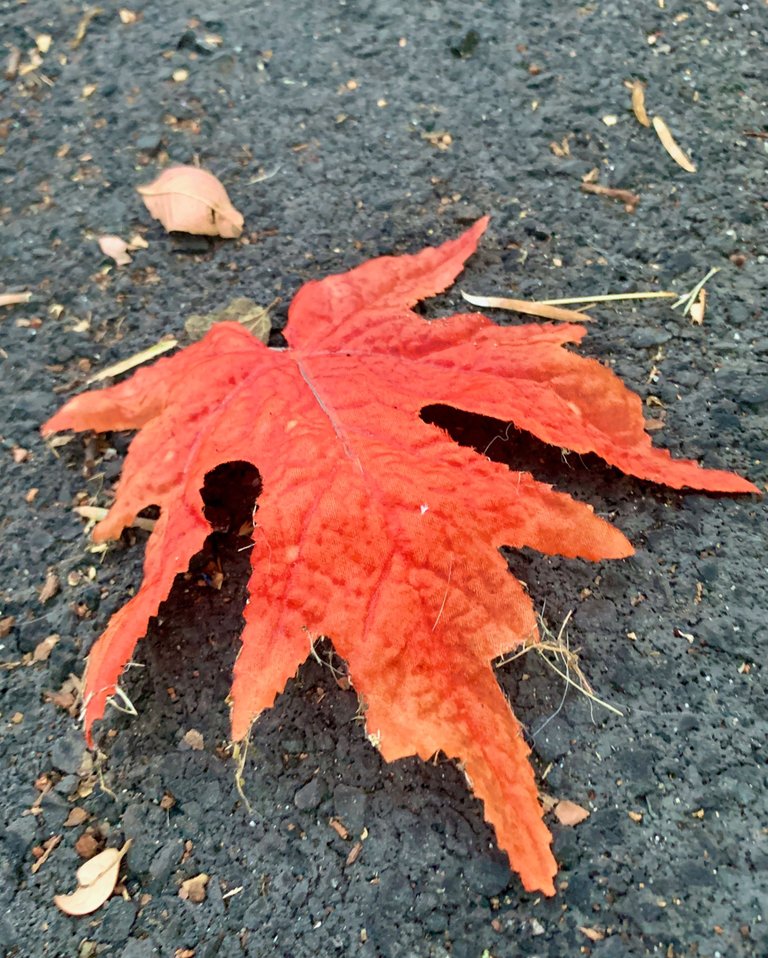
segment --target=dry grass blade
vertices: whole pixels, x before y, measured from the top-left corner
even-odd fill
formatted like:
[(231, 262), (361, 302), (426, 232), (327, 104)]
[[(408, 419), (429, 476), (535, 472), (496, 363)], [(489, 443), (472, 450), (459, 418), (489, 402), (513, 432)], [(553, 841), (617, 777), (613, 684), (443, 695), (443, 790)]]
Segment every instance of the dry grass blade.
[(682, 168), (690, 173), (695, 173), (697, 169), (695, 165), (684, 152), (677, 143), (664, 120), (658, 116), (654, 116), (653, 121), (653, 126), (663, 146), (672, 159)]
[[(100, 521), (104, 519), (109, 512), (106, 508), (91, 506), (79, 506), (72, 510), (81, 517), (91, 521)], [(150, 532), (154, 530), (156, 524), (156, 520), (147, 518), (136, 517), (130, 525), (134, 528), (138, 528)]]
[(591, 296), (577, 297), (572, 297), (541, 301), (540, 302), (549, 305), (560, 305), (586, 303), (594, 304), (604, 302), (624, 301), (666, 298), (677, 298), (677, 293), (666, 291), (654, 291), (652, 292), (638, 292), (619, 294), (607, 294)]
[(93, 7), (85, 10), (77, 26), (75, 35), (70, 43), (71, 49), (77, 49), (85, 37), (89, 26), (92, 20), (104, 11), (98, 7)]
[(544, 302), (528, 301), (511, 298), (488, 296), (476, 296), (462, 292), (463, 299), (471, 304), (482, 308), (501, 309), (510, 310), (547, 319), (569, 322), (577, 321), (578, 322), (593, 321), (593, 317), (585, 313), (560, 308)]
[(179, 342), (174, 338), (163, 340), (144, 350), (97, 373), (85, 381), (89, 384), (122, 374), (176, 347)]
[(28, 291), (23, 292), (0, 294), (0, 306), (10, 306), (29, 302), (32, 297), (32, 292)]
[(691, 291), (680, 296), (671, 308), (675, 309), (683, 305), (683, 314), (684, 316), (690, 313), (700, 294), (708, 280), (719, 272), (719, 268), (711, 268), (700, 282), (695, 285)]
[(635, 80), (631, 85), (631, 103), (634, 114), (639, 123), (645, 127), (649, 128), (651, 123), (646, 111), (645, 104), (645, 86), (640, 80)]

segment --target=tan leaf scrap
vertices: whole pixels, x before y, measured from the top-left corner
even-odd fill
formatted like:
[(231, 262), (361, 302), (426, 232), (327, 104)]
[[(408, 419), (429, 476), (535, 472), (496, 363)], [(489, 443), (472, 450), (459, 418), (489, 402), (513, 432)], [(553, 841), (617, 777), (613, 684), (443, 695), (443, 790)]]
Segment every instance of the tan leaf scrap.
[(98, 244), (100, 249), (103, 254), (114, 261), (117, 266), (123, 266), (132, 263), (132, 258), (128, 251), (128, 243), (116, 235), (103, 235), (98, 238)]
[(563, 800), (558, 802), (554, 809), (555, 816), (562, 825), (567, 826), (574, 826), (581, 823), (589, 817), (590, 812), (581, 806), (569, 800)]
[(188, 900), (193, 903), (198, 904), (204, 901), (206, 897), (206, 887), (210, 879), (209, 875), (205, 873), (201, 873), (189, 879), (182, 881), (178, 896), (183, 900)]
[(242, 214), (233, 206), (223, 185), (211, 172), (192, 166), (176, 166), (165, 170), (152, 182), (137, 189), (151, 215), (160, 221), (167, 231), (177, 231), (200, 235), (220, 236), (224, 238), (236, 238), (241, 235), (244, 221)]
[(268, 306), (263, 307), (247, 297), (238, 297), (222, 307), (209, 313), (198, 313), (192, 314), (185, 319), (184, 328), (192, 340), (199, 340), (217, 323), (231, 321), (239, 322), (248, 329), (257, 339), (266, 344), (271, 331), (270, 311), (280, 300), (276, 300)]
[(699, 290), (698, 298), (690, 307), (689, 313), (691, 318), (692, 325), (703, 325), (707, 298), (707, 290), (703, 287)]

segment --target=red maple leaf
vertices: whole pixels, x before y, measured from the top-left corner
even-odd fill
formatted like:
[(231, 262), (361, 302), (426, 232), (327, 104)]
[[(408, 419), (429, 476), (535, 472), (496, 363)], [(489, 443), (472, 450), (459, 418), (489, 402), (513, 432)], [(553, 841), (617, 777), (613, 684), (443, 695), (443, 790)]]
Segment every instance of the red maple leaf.
[(415, 754), (427, 759), (440, 750), (459, 761), (525, 888), (551, 894), (556, 869), (522, 732), (494, 675), (492, 660), (537, 635), (533, 605), (498, 550), (504, 545), (593, 560), (627, 557), (633, 550), (622, 533), (565, 494), (457, 444), (418, 415), (426, 405), (443, 404), (510, 422), (549, 443), (581, 453), (594, 452), (626, 473), (672, 486), (731, 492), (756, 492), (752, 483), (723, 471), (706, 470), (653, 448), (643, 426), (642, 403), (611, 371), (562, 347), (580, 341), (585, 331), (576, 325), (498, 326), (477, 313), (424, 321), (410, 307), (450, 286), (488, 223), (484, 218), (456, 240), (407, 256), (380, 258), (301, 288), (290, 306), (286, 351), (267, 348), (236, 323), (221, 323), (200, 342), (112, 387), (75, 398), (43, 426), (43, 431), (139, 429), (129, 449), (114, 505), (93, 533), (97, 541), (114, 538), (149, 504), (160, 505), (160, 516), (147, 544), (143, 584), (136, 596), (114, 615), (89, 655), (84, 691), (86, 735), (100, 719), (139, 638), (210, 532), (200, 493), (207, 473), (226, 461), (248, 461), (258, 468), (264, 488), (259, 499), (242, 645), (234, 670), (231, 719), (233, 740), (241, 740), (305, 660), (315, 639), (328, 635), (344, 660), (363, 705), (368, 737), (388, 761)]

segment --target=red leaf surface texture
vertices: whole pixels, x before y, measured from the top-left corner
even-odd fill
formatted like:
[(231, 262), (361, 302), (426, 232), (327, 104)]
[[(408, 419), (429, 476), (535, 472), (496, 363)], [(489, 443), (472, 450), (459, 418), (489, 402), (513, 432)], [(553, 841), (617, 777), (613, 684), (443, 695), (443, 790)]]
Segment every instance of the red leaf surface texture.
[(643, 427), (642, 403), (610, 370), (563, 347), (580, 342), (585, 330), (573, 325), (537, 324), (500, 327), (478, 313), (425, 321), (411, 307), (451, 285), (488, 224), (485, 218), (457, 239), (412, 255), (383, 257), (301, 288), (290, 306), (286, 350), (268, 349), (237, 323), (219, 323), (203, 340), (109, 388), (75, 397), (43, 427), (45, 433), (61, 430), (135, 430), (114, 504), (93, 535), (97, 541), (116, 538), (147, 504), (160, 505), (160, 516), (147, 544), (143, 584), (135, 597), (116, 613), (89, 655), (83, 694), (88, 739), (149, 621), (210, 532), (200, 493), (207, 473), (221, 463), (244, 460), (258, 468), (261, 480), (242, 644), (234, 669), (231, 718), (233, 740), (242, 740), (259, 714), (270, 707), (321, 636), (330, 636), (362, 701), (368, 736), (388, 761), (415, 754), (427, 759), (439, 750), (458, 761), (526, 889), (553, 893), (554, 861), (521, 728), (497, 682), (491, 661), (537, 635), (532, 603), (498, 551), (503, 545), (592, 560), (626, 558), (633, 548), (621, 532), (567, 495), (453, 442), (444, 431), (419, 419), (425, 405), (444, 404), (513, 423), (544, 441), (581, 453), (593, 452), (628, 474), (668, 485), (727, 492), (755, 492), (753, 484), (726, 472), (707, 470), (653, 447)]

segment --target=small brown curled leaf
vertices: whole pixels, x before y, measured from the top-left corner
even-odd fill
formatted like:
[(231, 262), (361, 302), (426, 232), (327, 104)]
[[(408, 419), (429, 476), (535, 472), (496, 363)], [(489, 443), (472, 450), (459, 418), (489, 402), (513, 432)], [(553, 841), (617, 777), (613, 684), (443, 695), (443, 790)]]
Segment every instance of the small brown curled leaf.
[(177, 231), (201, 235), (220, 236), (224, 238), (236, 238), (241, 235), (244, 219), (232, 204), (223, 185), (211, 172), (192, 166), (177, 166), (165, 170), (151, 183), (137, 188), (150, 214), (161, 222), (167, 231)]

